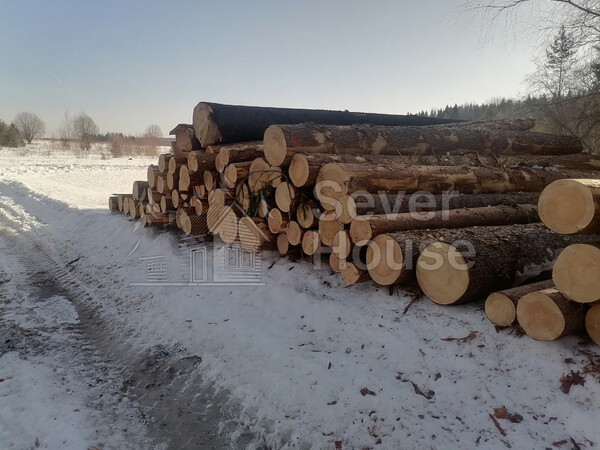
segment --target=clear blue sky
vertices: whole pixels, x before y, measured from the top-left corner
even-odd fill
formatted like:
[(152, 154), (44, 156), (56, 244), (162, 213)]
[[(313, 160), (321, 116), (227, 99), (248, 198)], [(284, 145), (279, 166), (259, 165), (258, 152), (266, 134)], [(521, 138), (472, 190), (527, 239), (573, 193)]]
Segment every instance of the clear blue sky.
[(303, 0), (121, 1), (104, 0), (4, 0), (0, 16), (0, 118), (10, 122), (19, 111), (34, 111), (46, 122), (48, 136), (56, 132), (64, 111), (89, 113), (102, 130), (139, 134), (151, 123), (157, 123), (165, 134), (178, 122), (191, 122), (192, 107), (200, 100), (239, 104), (342, 109), (372, 112), (405, 113), (450, 104), (523, 94), (523, 77), (531, 71), (535, 45), (516, 41), (499, 28), (491, 41), (481, 42), (481, 23), (469, 15), (458, 14), (462, 0)]

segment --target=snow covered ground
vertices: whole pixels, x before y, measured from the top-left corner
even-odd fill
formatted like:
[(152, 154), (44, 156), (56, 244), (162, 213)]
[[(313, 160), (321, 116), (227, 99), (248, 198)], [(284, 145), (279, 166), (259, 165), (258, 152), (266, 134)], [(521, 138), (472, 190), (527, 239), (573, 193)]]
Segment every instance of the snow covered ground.
[[(120, 214), (111, 214), (106, 207), (109, 194), (130, 191), (132, 180), (144, 179), (149, 158), (102, 159), (97, 153), (86, 158), (40, 152), (18, 157), (13, 149), (0, 150), (0, 228), (9, 230), (0, 234), (0, 286), (5, 304), (0, 303), (0, 329), (15, 326), (24, 341), (33, 339), (27, 334), (42, 333), (49, 351), (0, 347), (0, 448), (27, 448), (37, 441), (44, 448), (81, 448), (102, 443), (102, 448), (145, 447), (201, 447), (209, 443), (237, 447), (353, 449), (372, 448), (593, 448), (600, 445), (600, 383), (597, 374), (583, 372), (599, 351), (573, 337), (553, 343), (539, 343), (506, 330), (497, 332), (484, 316), (482, 304), (442, 308), (422, 297), (404, 311), (414, 297), (410, 291), (392, 291), (367, 283), (348, 288), (332, 272), (264, 253), (261, 268), (262, 285), (158, 285), (148, 281), (149, 258), (158, 258), (170, 277), (180, 269), (191, 243), (169, 233), (141, 228)], [(40, 273), (50, 273), (60, 292), (45, 297), (28, 291)], [(149, 367), (156, 364), (182, 375), (165, 385), (155, 381), (139, 388), (149, 375)], [(560, 389), (562, 376), (581, 371), (585, 384), (574, 384), (567, 394)], [(158, 400), (168, 387), (168, 397), (200, 400), (178, 408)], [(80, 355), (74, 343), (61, 352), (53, 340), (87, 339)], [(205, 423), (205, 440), (182, 440), (183, 431), (196, 429)], [(107, 371), (101, 382), (90, 387), (96, 370)], [(92, 399), (95, 388), (111, 400)], [(22, 264), (31, 266), (28, 274), (18, 273)], [(74, 364), (80, 369), (61, 374)], [(73, 327), (83, 334), (71, 337)]]

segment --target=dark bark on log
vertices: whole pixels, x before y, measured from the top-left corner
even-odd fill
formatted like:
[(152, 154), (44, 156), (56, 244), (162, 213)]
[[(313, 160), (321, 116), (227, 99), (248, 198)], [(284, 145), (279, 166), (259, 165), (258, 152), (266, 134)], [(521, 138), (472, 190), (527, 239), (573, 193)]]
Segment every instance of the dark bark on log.
[(196, 135), (203, 147), (208, 145), (261, 140), (267, 127), (273, 124), (294, 124), (306, 122), (312, 122), (325, 124), (348, 125), (359, 123), (367, 123), (390, 126), (401, 126), (406, 125), (417, 126), (458, 122), (458, 120), (441, 119), (408, 115), (397, 115), (324, 110), (283, 108), (231, 105), (205, 102), (201, 102), (194, 108), (193, 123)]

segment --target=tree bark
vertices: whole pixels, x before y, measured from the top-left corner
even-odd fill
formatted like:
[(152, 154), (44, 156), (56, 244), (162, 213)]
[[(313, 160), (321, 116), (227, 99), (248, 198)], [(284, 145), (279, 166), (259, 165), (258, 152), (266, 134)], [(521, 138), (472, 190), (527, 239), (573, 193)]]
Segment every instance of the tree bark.
[(558, 235), (540, 225), (513, 225), (502, 227), (476, 227), (459, 230), (445, 230), (442, 234), (443, 238), (425, 248), (420, 254), (416, 269), (416, 273), (419, 284), (426, 295), (433, 301), (442, 305), (459, 304), (486, 297), (492, 292), (516, 286), (552, 268), (557, 257), (562, 249), (573, 243), (589, 241), (590, 236), (574, 236)]
[(200, 143), (195, 136), (193, 125), (187, 124), (178, 124), (174, 129), (170, 131), (169, 135), (175, 135), (175, 141), (177, 146), (180, 151), (184, 152), (188, 152), (193, 150), (197, 150), (201, 148)]
[(194, 151), (189, 154), (187, 160), (188, 169), (192, 173), (203, 173), (204, 170), (214, 169), (216, 157), (219, 155), (217, 154), (210, 154), (210, 153)]
[(506, 169), (479, 167), (443, 166), (430, 166), (380, 165), (367, 163), (359, 164), (331, 163), (323, 166), (319, 172), (315, 192), (324, 208), (331, 209), (335, 206), (333, 201), (345, 194), (351, 194), (357, 191), (364, 191), (375, 193), (379, 191), (394, 192), (402, 191), (411, 193), (422, 190), (436, 195), (448, 191), (458, 191), (463, 194), (498, 193), (515, 191), (526, 192), (540, 192), (550, 183), (558, 179), (593, 177), (596, 173), (570, 170), (556, 171), (529, 168), (525, 169)]
[(215, 167), (218, 172), (222, 172), (228, 164), (241, 162), (252, 161), (263, 156), (263, 151), (262, 142), (250, 142), (246, 143), (231, 144), (215, 147), (214, 150), (218, 150), (215, 161)]
[(369, 123), (388, 126), (403, 126), (408, 125), (417, 126), (458, 122), (454, 120), (406, 115), (397, 115), (323, 110), (264, 107), (231, 105), (205, 102), (201, 102), (196, 105), (193, 114), (193, 124), (196, 136), (204, 148), (210, 145), (262, 140), (265, 131), (271, 124), (296, 124), (304, 122), (312, 122), (325, 124), (348, 125), (359, 123)]
[(490, 155), (526, 153), (548, 155), (560, 155), (583, 152), (582, 142), (575, 137), (528, 131), (500, 130), (478, 125), (465, 126), (433, 125), (424, 127), (404, 126), (382, 126), (362, 124), (340, 126), (309, 123), (302, 124), (272, 125), (265, 132), (263, 140), (264, 151), (266, 160), (273, 165), (280, 165), (288, 151), (310, 153), (332, 153), (361, 155), (370, 154), (409, 155), (432, 155), (477, 153)]
[(350, 227), (350, 235), (353, 243), (357, 245), (365, 245), (375, 236), (385, 233), (423, 229), (452, 229), (476, 226), (497, 226), (517, 224), (523, 224), (539, 222), (536, 205), (521, 205), (501, 206), (444, 210), (422, 213), (407, 213), (359, 216), (354, 219)]
[(455, 166), (478, 167), (502, 169), (509, 168), (516, 169), (539, 168), (563, 170), (590, 171), (600, 172), (600, 157), (583, 153), (567, 155), (509, 155), (491, 156), (479, 155), (474, 153), (462, 155), (358, 155), (315, 153), (294, 153), (290, 160), (289, 171), (289, 178), (296, 187), (309, 186), (315, 186), (320, 168), (326, 164), (331, 163), (361, 164), (365, 163), (381, 165), (390, 164), (399, 164), (409, 166), (421, 165), (426, 166)]
[(552, 280), (546, 280), (492, 293), (487, 298), (485, 304), (485, 311), (488, 318), (494, 325), (505, 327), (513, 325), (516, 321), (516, 307), (520, 298), (527, 294), (554, 287)]

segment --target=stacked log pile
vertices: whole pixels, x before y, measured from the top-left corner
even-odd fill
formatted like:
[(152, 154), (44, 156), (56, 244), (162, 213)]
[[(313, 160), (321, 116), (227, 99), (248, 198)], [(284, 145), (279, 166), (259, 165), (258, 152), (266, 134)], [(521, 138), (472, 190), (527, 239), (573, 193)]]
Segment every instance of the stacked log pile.
[[(215, 235), (228, 244), (239, 241), (246, 251), (276, 250), (283, 255), (305, 256), (315, 264), (325, 261), (349, 285), (370, 281), (385, 286), (416, 282), (432, 301), (443, 306), (468, 302), (494, 294), (485, 310), (498, 309), (498, 325), (507, 326), (528, 315), (535, 317), (541, 301), (554, 305), (552, 315), (565, 317), (562, 327), (530, 335), (540, 339), (555, 338), (581, 330), (581, 317), (570, 297), (582, 281), (572, 281), (572, 291), (557, 289), (548, 281), (511, 291), (528, 280), (548, 278), (557, 256), (573, 252), (595, 260), (600, 247), (589, 234), (565, 233), (565, 229), (586, 233), (597, 232), (600, 216), (588, 211), (591, 206), (579, 206), (584, 212), (576, 220), (572, 211), (558, 213), (573, 220), (565, 226), (556, 218), (547, 219), (540, 193), (568, 180), (579, 180), (597, 208), (600, 186), (600, 158), (584, 153), (581, 142), (575, 138), (531, 131), (535, 124), (532, 119), (453, 123), (433, 118), (328, 111), (234, 106), (200, 102), (193, 111), (193, 125), (180, 124), (170, 133), (175, 135), (171, 153), (160, 156), (157, 164), (148, 167), (147, 180), (134, 182), (132, 194), (118, 194), (109, 199), (110, 210), (123, 212), (146, 226), (181, 229), (186, 235)], [(590, 335), (598, 330), (599, 310), (592, 308), (588, 314)], [(587, 303), (600, 299), (600, 293), (585, 288)], [(534, 292), (540, 295), (524, 302), (518, 300)], [(549, 229), (540, 224), (540, 218), (553, 224)], [(579, 263), (567, 262), (564, 267), (576, 267)], [(562, 278), (573, 278), (565, 269)], [(552, 194), (560, 205), (562, 196)]]
[(586, 331), (594, 342), (600, 346), (600, 279), (600, 227), (600, 179), (562, 179), (549, 184), (541, 193), (538, 203), (539, 215), (545, 226), (557, 236), (562, 236), (568, 241), (572, 239), (576, 240), (561, 251), (552, 268), (551, 279), (491, 294), (486, 301), (486, 314), (493, 323), (500, 326), (510, 326), (516, 323), (530, 336), (538, 340), (553, 340), (569, 334), (578, 334)]

